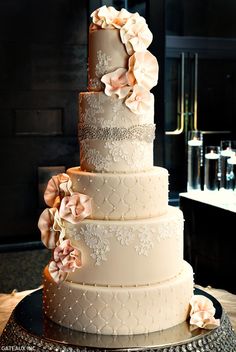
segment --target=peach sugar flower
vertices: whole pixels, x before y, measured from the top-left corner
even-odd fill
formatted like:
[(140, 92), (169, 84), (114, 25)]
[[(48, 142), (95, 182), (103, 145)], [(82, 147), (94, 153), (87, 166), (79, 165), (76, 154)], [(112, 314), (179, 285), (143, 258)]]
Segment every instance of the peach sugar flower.
[(127, 75), (128, 80), (130, 85), (134, 86), (136, 84), (143, 87), (147, 90), (149, 90), (154, 87), (157, 83), (158, 77), (158, 63), (156, 57), (147, 50), (141, 52), (137, 52), (132, 55), (129, 59), (129, 69)]
[(120, 28), (125, 24), (127, 20), (131, 15), (127, 10), (123, 9), (121, 11), (117, 11), (114, 7), (110, 6), (108, 7), (105, 5), (95, 10), (91, 15), (93, 24), (94, 24), (98, 27), (109, 29)]
[(66, 196), (62, 199), (59, 211), (59, 217), (73, 224), (75, 224), (81, 221), (90, 215), (92, 210), (91, 207), (91, 199), (89, 196), (75, 192), (71, 195), (70, 196)]
[(120, 29), (120, 35), (122, 43), (125, 45), (128, 54), (131, 55), (135, 52), (144, 51), (146, 50), (151, 43), (153, 38), (151, 31), (150, 31), (146, 22), (144, 18), (137, 13), (135, 13), (130, 16), (124, 25)]
[(102, 76), (101, 80), (105, 85), (105, 94), (109, 96), (113, 95), (114, 94), (118, 95), (119, 98), (123, 98), (127, 96), (131, 88), (128, 84), (127, 75), (127, 70), (124, 68), (119, 68), (113, 72), (106, 74)]
[(133, 113), (138, 114), (144, 114), (150, 109), (151, 109), (154, 103), (154, 98), (153, 94), (141, 86), (137, 85), (133, 86), (133, 91), (131, 95), (125, 100), (125, 104)]
[(81, 255), (80, 251), (72, 246), (70, 240), (67, 239), (63, 241), (55, 248), (53, 255), (53, 259), (49, 264), (49, 272), (53, 280), (57, 283), (61, 282), (65, 280), (69, 272), (74, 272), (76, 268), (80, 268), (81, 266)]
[(54, 249), (55, 248), (60, 236), (61, 228), (55, 221), (55, 216), (58, 212), (57, 208), (46, 208), (42, 213), (40, 216), (38, 223), (38, 228), (40, 229), (41, 233), (41, 239), (43, 243), (46, 247), (50, 249)]
[(45, 203), (49, 206), (54, 208), (58, 208), (60, 204), (61, 198), (66, 195), (68, 195), (72, 193), (72, 183), (69, 176), (64, 173), (62, 173), (55, 176), (52, 176), (47, 185), (47, 187), (45, 191), (44, 196)]
[(194, 330), (198, 328), (209, 329), (213, 329), (219, 326), (220, 325), (220, 321), (219, 319), (215, 319), (214, 316), (216, 311), (211, 300), (206, 297), (202, 295), (194, 295), (190, 301), (191, 310), (190, 313), (190, 320), (191, 330)]

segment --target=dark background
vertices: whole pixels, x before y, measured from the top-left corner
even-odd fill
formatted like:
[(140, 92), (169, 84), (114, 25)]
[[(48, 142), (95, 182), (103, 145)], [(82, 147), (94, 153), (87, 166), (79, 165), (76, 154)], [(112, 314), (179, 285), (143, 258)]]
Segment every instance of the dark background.
[[(77, 101), (78, 91), (86, 91), (87, 77), (87, 1), (69, 0), (50, 0), (46, 1), (16, 0), (0, 0), (0, 7), (0, 150), (1, 170), (0, 174), (1, 194), (0, 238), (2, 243), (7, 243), (39, 240), (39, 233), (37, 229), (37, 219), (43, 205), (40, 198), (39, 184), (46, 179), (52, 170), (46, 167), (59, 166), (68, 167), (79, 164), (79, 151), (77, 141)], [(42, 172), (41, 167), (45, 167)]]

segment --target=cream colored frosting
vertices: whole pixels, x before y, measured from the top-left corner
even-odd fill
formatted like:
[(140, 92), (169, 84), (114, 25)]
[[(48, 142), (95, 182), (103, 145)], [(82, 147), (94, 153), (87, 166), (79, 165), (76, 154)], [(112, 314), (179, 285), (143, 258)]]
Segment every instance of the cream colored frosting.
[(88, 69), (89, 77), (88, 90), (93, 91), (99, 91), (103, 90), (103, 86), (100, 79), (103, 75), (107, 73), (115, 70), (122, 67), (127, 67), (128, 59), (129, 57), (127, 53), (124, 45), (120, 39), (120, 33), (119, 29), (108, 29), (104, 30), (94, 30), (89, 32), (89, 48)]
[(192, 296), (193, 288), (193, 273), (190, 265), (184, 262), (182, 272), (177, 276), (169, 280), (154, 285), (133, 287), (124, 288), (120, 287), (102, 287), (98, 286), (82, 285), (66, 281), (57, 286), (48, 273), (47, 267), (44, 273), (44, 312), (53, 321), (61, 325), (72, 329), (90, 333), (94, 333), (112, 335), (124, 335), (146, 333), (169, 328), (186, 320), (189, 312), (189, 302)]
[(177, 275), (182, 270), (183, 258), (183, 218), (182, 213), (179, 209), (172, 207), (168, 207), (168, 212), (164, 215), (154, 218), (138, 220), (118, 221), (85, 220), (76, 225), (66, 222), (65, 229), (66, 238), (70, 239), (73, 247), (78, 248), (81, 253), (82, 267), (69, 274), (69, 280), (79, 283), (120, 286), (146, 285), (167, 280)]
[(123, 174), (83, 172), (78, 166), (67, 170), (67, 174), (71, 177), (74, 192), (84, 193), (92, 198), (92, 213), (90, 218), (94, 219), (115, 220), (125, 220), (145, 218), (155, 217), (163, 214), (167, 211), (168, 201), (168, 173), (166, 169), (158, 167), (153, 167), (150, 171), (131, 174), (131, 173)]
[(117, 141), (108, 141), (87, 139), (80, 142), (80, 161), (81, 169), (85, 171), (100, 172), (115, 172), (113, 173), (149, 171), (153, 166), (153, 144), (145, 141), (132, 140), (132, 141), (127, 140)]
[(136, 114), (132, 113), (130, 109), (124, 104), (124, 99), (119, 99), (116, 95), (110, 96), (105, 95), (104, 92), (83, 92), (79, 94), (79, 111), (80, 113), (79, 118), (80, 124), (94, 125), (98, 127), (124, 127), (128, 128), (132, 126), (147, 124), (152, 124), (154, 121), (154, 106), (150, 107), (152, 108), (144, 114)]
[[(121, 128), (116, 134), (124, 136), (122, 140), (109, 137), (107, 140), (101, 140), (98, 133), (103, 131), (98, 131), (94, 138), (81, 138), (80, 145), (80, 162), (82, 170), (98, 172), (136, 172), (149, 170), (153, 165), (153, 141), (155, 132), (153, 123), (154, 117), (153, 104), (147, 114), (140, 115), (132, 113), (124, 104), (123, 99), (119, 99), (115, 96), (109, 97), (102, 92), (89, 92), (80, 94), (79, 104), (80, 108), (80, 116), (79, 133), (83, 132), (86, 127), (96, 126), (97, 128), (110, 129)], [(149, 132), (153, 125), (153, 136)], [(129, 128), (134, 128), (131, 134)], [(143, 129), (140, 135), (139, 128)]]
[[(108, 9), (104, 6), (93, 13), (95, 24), (91, 25), (89, 35), (89, 58), (88, 67), (89, 73), (88, 93), (79, 93), (79, 115), (80, 167), (67, 170), (72, 186), (70, 196), (77, 192), (91, 198), (90, 217), (75, 224), (72, 217), (63, 213), (61, 238), (76, 256), (74, 265), (75, 271), (65, 275), (65, 281), (55, 284), (47, 266), (44, 272), (44, 310), (46, 315), (55, 322), (63, 326), (83, 332), (112, 335), (142, 334), (169, 328), (185, 321), (189, 312), (189, 303), (193, 293), (193, 274), (191, 266), (183, 260), (183, 215), (179, 209), (168, 206), (168, 171), (162, 168), (153, 167), (154, 111), (154, 96), (149, 91), (157, 81), (157, 61), (146, 49), (150, 43), (152, 35), (144, 19), (137, 14), (130, 14), (124, 10), (119, 12), (112, 8)], [(55, 273), (56, 256), (49, 264), (50, 271)], [(77, 215), (74, 202), (70, 199), (70, 210)], [(59, 245), (53, 252), (59, 254)], [(106, 29), (98, 29), (104, 25)], [(56, 274), (60, 276), (60, 269)]]

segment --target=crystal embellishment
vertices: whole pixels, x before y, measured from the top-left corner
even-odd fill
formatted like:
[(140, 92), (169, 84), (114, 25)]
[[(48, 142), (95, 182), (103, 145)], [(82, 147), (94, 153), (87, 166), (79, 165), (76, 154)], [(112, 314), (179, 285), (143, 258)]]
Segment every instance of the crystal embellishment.
[(144, 141), (148, 143), (154, 142), (155, 134), (155, 124), (146, 124), (142, 125), (132, 126), (128, 128), (116, 127), (111, 128), (109, 127), (104, 127), (104, 128), (88, 125), (82, 125), (82, 123), (79, 127), (79, 139), (80, 141), (88, 139), (109, 140), (117, 141), (124, 140), (133, 140)]

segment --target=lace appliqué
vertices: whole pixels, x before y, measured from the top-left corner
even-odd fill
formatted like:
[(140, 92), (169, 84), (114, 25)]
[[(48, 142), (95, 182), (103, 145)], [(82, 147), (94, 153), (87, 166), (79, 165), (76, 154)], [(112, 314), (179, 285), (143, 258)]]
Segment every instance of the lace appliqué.
[(103, 171), (111, 172), (114, 163), (124, 162), (123, 163), (132, 170), (138, 171), (139, 170), (144, 170), (147, 164), (147, 160), (143, 156), (149, 154), (149, 147), (150, 143), (135, 141), (129, 142), (129, 146), (133, 145), (132, 151), (131, 153), (130, 147), (128, 150), (126, 144), (123, 144), (118, 141), (110, 141), (104, 143), (104, 149), (106, 152), (105, 156), (102, 155), (100, 151), (90, 147), (86, 140), (80, 142), (81, 160), (81, 164), (85, 163), (93, 166), (98, 172)]
[(95, 71), (96, 77), (100, 78), (109, 71), (110, 65), (111, 60), (112, 60), (110, 56), (107, 55), (100, 50), (98, 50), (97, 55), (97, 62)]
[(111, 60), (112, 60), (110, 56), (107, 55), (100, 50), (98, 50), (97, 53), (97, 62), (95, 68), (95, 77), (91, 77), (90, 75), (89, 81), (89, 85), (90, 89), (93, 88), (96, 90), (100, 90), (102, 87), (101, 77), (111, 69), (110, 64)]
[[(95, 261), (95, 265), (100, 265), (108, 259), (107, 256), (110, 250), (110, 239), (114, 238), (119, 242), (121, 246), (128, 246), (133, 245), (137, 255), (148, 256), (154, 246), (155, 242), (159, 242), (174, 236), (178, 236), (181, 230), (183, 232), (183, 225), (182, 221), (175, 220), (173, 228), (173, 219), (168, 222), (160, 223), (158, 227), (144, 226), (134, 225), (125, 227), (117, 225), (110, 226), (93, 224), (87, 224), (75, 232), (68, 232), (67, 228), (67, 235), (71, 234), (76, 241), (84, 240), (86, 244), (92, 251), (91, 256)], [(172, 232), (175, 227), (175, 233)]]
[[(104, 95), (100, 94), (95, 94), (91, 93), (89, 94), (85, 94), (82, 98), (86, 100), (86, 102), (89, 107), (90, 108), (83, 110), (85, 111), (80, 110), (80, 124), (87, 124), (92, 125), (97, 123), (101, 116), (103, 116), (104, 112), (104, 105), (106, 97)], [(80, 106), (82, 106), (82, 103), (80, 103)]]
[(109, 154), (105, 157), (102, 156), (102, 155), (98, 150), (90, 148), (87, 143), (86, 141), (81, 141), (80, 144), (80, 150), (81, 154), (80, 156), (81, 166), (85, 163), (92, 165), (98, 171), (104, 171), (102, 170), (108, 171), (109, 169), (109, 165), (113, 164), (112, 163), (112, 158)]
[(109, 239), (112, 235), (107, 229), (107, 228), (100, 225), (86, 225), (86, 227), (81, 229), (79, 236), (83, 236), (84, 240), (86, 244), (92, 251), (91, 256), (95, 261), (95, 265), (100, 265), (102, 262), (107, 260), (106, 253), (110, 251), (109, 240)]

